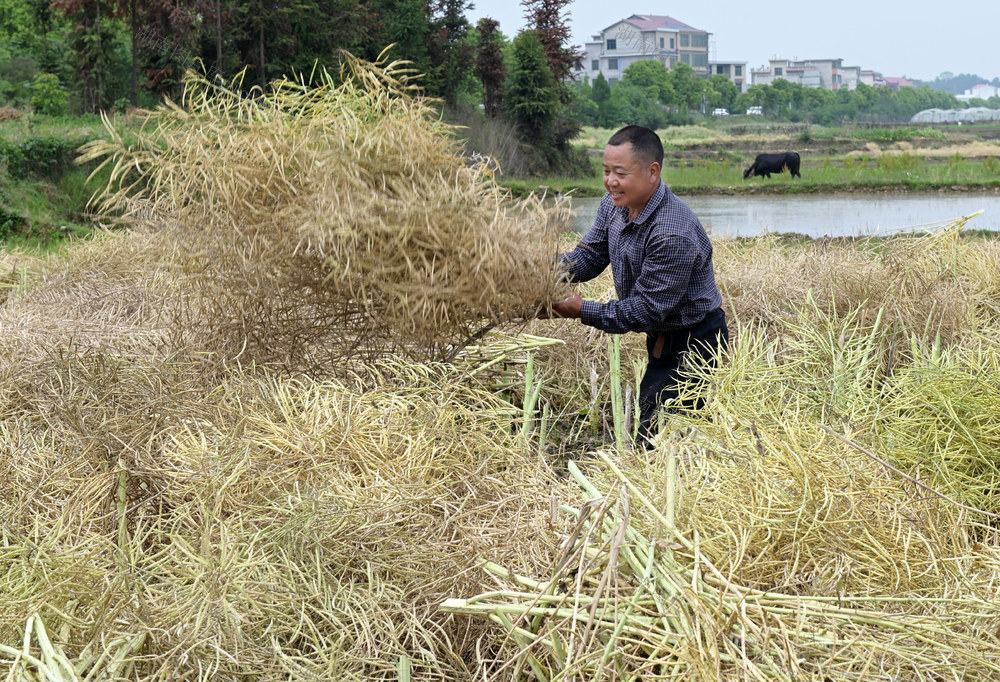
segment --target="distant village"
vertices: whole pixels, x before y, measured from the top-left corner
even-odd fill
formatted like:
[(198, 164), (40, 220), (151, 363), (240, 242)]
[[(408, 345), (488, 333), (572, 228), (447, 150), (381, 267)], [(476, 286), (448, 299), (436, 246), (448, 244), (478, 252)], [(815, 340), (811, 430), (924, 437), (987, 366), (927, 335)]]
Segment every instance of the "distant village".
[[(829, 90), (854, 89), (861, 83), (870, 86), (886, 86), (896, 90), (903, 87), (911, 87), (915, 84), (903, 77), (886, 76), (873, 69), (867, 69), (857, 65), (845, 65), (843, 58), (787, 59), (773, 56), (767, 65), (748, 69), (746, 61), (718, 61), (710, 59), (709, 48), (710, 32), (695, 28), (670, 16), (634, 14), (609, 26), (586, 43), (583, 64), (573, 73), (579, 80), (587, 76), (591, 82), (601, 73), (610, 84), (620, 80), (625, 69), (637, 61), (655, 59), (670, 69), (677, 63), (688, 64), (700, 76), (725, 75), (741, 94), (754, 85), (767, 85), (778, 79)], [(1000, 88), (982, 83), (956, 98), (963, 102), (977, 97), (984, 100), (992, 96), (1000, 96)]]

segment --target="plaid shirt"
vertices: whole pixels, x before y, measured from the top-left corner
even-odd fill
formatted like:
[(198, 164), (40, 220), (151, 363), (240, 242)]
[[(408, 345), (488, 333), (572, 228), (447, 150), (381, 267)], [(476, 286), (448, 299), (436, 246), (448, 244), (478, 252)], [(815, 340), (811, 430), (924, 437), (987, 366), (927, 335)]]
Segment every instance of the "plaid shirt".
[(708, 313), (721, 306), (722, 299), (714, 278), (711, 241), (698, 218), (662, 181), (634, 222), (628, 222), (628, 207), (616, 208), (608, 194), (602, 199), (593, 225), (574, 250), (559, 257), (574, 282), (586, 281), (598, 276), (610, 263), (618, 299), (603, 303), (585, 300), (582, 305), (581, 322), (609, 333), (672, 331), (689, 327), (702, 321)]

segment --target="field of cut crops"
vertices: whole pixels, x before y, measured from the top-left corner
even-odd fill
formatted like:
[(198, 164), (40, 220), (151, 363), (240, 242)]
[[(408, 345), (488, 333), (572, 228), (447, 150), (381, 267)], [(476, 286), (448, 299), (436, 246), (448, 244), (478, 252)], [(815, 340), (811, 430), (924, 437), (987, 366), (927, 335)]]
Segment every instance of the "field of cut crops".
[[(972, 233), (974, 215), (926, 233), (868, 240), (715, 240), (715, 260), (734, 343), (707, 381), (705, 409), (667, 415), (655, 449), (633, 451), (634, 387), (646, 359), (639, 335), (612, 338), (573, 321), (534, 319), (566, 289), (554, 265), (567, 215), (563, 205), (535, 197), (513, 203), (496, 184), (488, 160), (464, 158), (432, 107), (410, 92), (403, 72), (346, 58), (343, 72), (249, 96), (191, 77), (184, 100), (152, 112), (136, 143), (109, 136), (83, 153), (114, 168), (100, 208), (126, 225), (46, 259), (14, 252), (0, 257), (0, 669), (3, 680), (894, 680), (986, 680), (1000, 678), (1000, 241)], [(609, 274), (580, 288), (591, 299), (613, 295)]]

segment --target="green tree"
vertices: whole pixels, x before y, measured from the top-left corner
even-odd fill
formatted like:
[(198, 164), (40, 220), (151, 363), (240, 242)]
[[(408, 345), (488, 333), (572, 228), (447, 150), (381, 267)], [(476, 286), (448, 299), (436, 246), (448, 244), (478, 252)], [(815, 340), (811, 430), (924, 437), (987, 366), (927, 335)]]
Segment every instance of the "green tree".
[(597, 109), (597, 125), (604, 127), (610, 127), (620, 120), (615, 104), (612, 100), (612, 89), (603, 74), (599, 72), (594, 81), (591, 93), (591, 97), (595, 104)]
[(35, 21), (30, 5), (22, 0), (0, 0), (0, 44), (14, 52), (30, 53), (38, 40), (34, 31)]
[(680, 62), (668, 71), (668, 80), (675, 94), (674, 101), (676, 105), (682, 109), (689, 109), (700, 108), (705, 85), (703, 80), (699, 78), (690, 65)]
[(455, 104), (459, 94), (466, 88), (471, 72), (469, 65), (473, 60), (474, 48), (469, 39), (469, 23), (464, 14), (472, 5), (466, 0), (436, 0), (435, 10), (430, 33), (431, 42), (429, 52), (432, 59), (438, 67), (435, 81), (427, 85), (431, 94), (440, 95), (448, 104)]
[(596, 104), (600, 105), (610, 99), (611, 95), (611, 88), (603, 74), (599, 72), (592, 87), (591, 97)]
[(781, 79), (777, 79), (763, 89), (764, 95), (763, 106), (765, 113), (771, 116), (778, 116), (784, 113), (791, 100), (791, 91), (785, 87), (775, 87), (779, 82), (787, 84), (788, 81)]
[(0, 45), (8, 48), (0, 47), (0, 80), (12, 80), (21, 86), (22, 93), (26, 93), (26, 85), (38, 71), (57, 75), (63, 87), (71, 86), (76, 78), (76, 74), (66, 57), (69, 50), (67, 37), (73, 33), (73, 25), (52, 7), (49, 0), (0, 0), (0, 17), (4, 17), (5, 28), (0, 30)]
[[(588, 126), (599, 126), (599, 107), (594, 98), (594, 87), (585, 82), (574, 82), (569, 85), (572, 95), (572, 99), (569, 109), (569, 116), (583, 125)], [(610, 89), (606, 95), (610, 96)]]
[(376, 0), (373, 4), (374, 22), (374, 37), (366, 47), (367, 51), (364, 56), (372, 60), (388, 45), (394, 45), (391, 54), (394, 58), (410, 61), (417, 72), (426, 74), (424, 80), (434, 77), (434, 67), (429, 52), (432, 28), (430, 21), (431, 11), (427, 0)]
[(737, 97), (739, 93), (736, 86), (727, 76), (719, 74), (715, 74), (708, 77), (706, 84), (706, 92), (708, 100), (708, 106), (712, 108), (724, 108), (731, 112), (736, 112), (735, 106)]
[(784, 107), (788, 110), (801, 110), (804, 97), (804, 91), (806, 88), (801, 83), (793, 82), (783, 79), (777, 79), (771, 86), (781, 92), (780, 100), (784, 103)]
[(123, 61), (129, 58), (118, 49), (125, 34), (124, 28), (119, 19), (123, 13), (122, 5), (108, 0), (55, 0), (51, 5), (74, 26), (69, 39), (69, 60), (75, 69), (82, 110), (90, 112), (96, 112), (105, 108), (122, 94), (116, 90), (116, 74), (124, 66)]
[(663, 64), (655, 60), (649, 59), (634, 62), (627, 67), (623, 73), (622, 82), (642, 88), (652, 88), (655, 92), (655, 99), (665, 105), (671, 105), (675, 99), (675, 93), (669, 77), (669, 72)]
[(615, 127), (619, 125), (630, 124), (640, 125), (654, 129), (665, 127), (668, 122), (668, 115), (665, 107), (658, 102), (658, 89), (654, 86), (641, 87), (628, 82), (624, 79), (616, 85), (612, 93), (611, 105), (608, 109), (609, 117), (614, 115), (614, 120), (606, 120), (607, 127)]
[(863, 110), (870, 110), (875, 107), (879, 100), (878, 93), (875, 88), (859, 82), (853, 92), (853, 96), (857, 99), (859, 107)]
[(32, 107), (37, 111), (46, 115), (57, 116), (65, 115), (68, 110), (68, 100), (66, 92), (61, 85), (58, 77), (53, 74), (38, 73), (32, 81), (31, 89), (32, 93), (31, 98)]
[(832, 104), (835, 99), (835, 95), (832, 91), (821, 88), (806, 88), (804, 93), (803, 104), (804, 108), (808, 111), (815, 111), (824, 107)]
[(518, 126), (531, 137), (536, 146), (552, 143), (553, 131), (552, 126), (559, 108), (559, 101), (542, 45), (534, 31), (524, 30), (512, 41), (511, 62), (505, 87), (504, 107)]
[(203, 8), (201, 0), (121, 0), (126, 11), (131, 43), (131, 66), (129, 82), (129, 92), (132, 103), (137, 105), (140, 86), (139, 72), (144, 75), (142, 87), (158, 95), (177, 95), (184, 71), (189, 68), (195, 68), (200, 36), (200, 12)]
[(482, 85), (484, 110), (487, 116), (492, 117), (498, 116), (502, 110), (503, 93), (502, 89), (506, 73), (506, 69), (503, 58), (503, 37), (499, 29), (499, 23), (494, 19), (486, 17), (479, 20), (477, 27), (478, 38), (476, 56), (474, 66), (474, 74), (479, 78)]

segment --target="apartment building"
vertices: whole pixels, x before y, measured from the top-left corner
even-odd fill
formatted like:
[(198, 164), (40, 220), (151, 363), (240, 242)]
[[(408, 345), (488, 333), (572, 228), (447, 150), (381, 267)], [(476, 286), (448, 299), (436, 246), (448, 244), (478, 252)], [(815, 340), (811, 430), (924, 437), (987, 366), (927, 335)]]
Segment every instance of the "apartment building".
[(843, 87), (853, 89), (861, 79), (861, 67), (843, 67), (843, 59), (811, 59), (805, 60), (776, 58), (769, 59), (769, 64), (760, 68), (751, 70), (751, 85), (769, 85), (779, 78), (808, 87), (815, 87), (830, 90), (837, 90)]
[(882, 74), (873, 70), (862, 70), (860, 73), (860, 82), (872, 87), (880, 87), (888, 85), (886, 81), (883, 77)]
[(668, 16), (650, 15), (632, 15), (605, 28), (585, 45), (586, 56), (581, 69), (574, 71), (574, 77), (580, 81), (584, 75), (592, 81), (600, 73), (611, 83), (619, 80), (627, 67), (637, 61), (654, 59), (665, 65), (668, 69), (679, 63), (689, 64), (698, 75), (709, 76), (709, 32), (695, 28)]
[(747, 73), (747, 62), (743, 61), (736, 61), (738, 62), (709, 61), (709, 75), (723, 75), (729, 78), (736, 86), (739, 93), (745, 92), (748, 86)]

